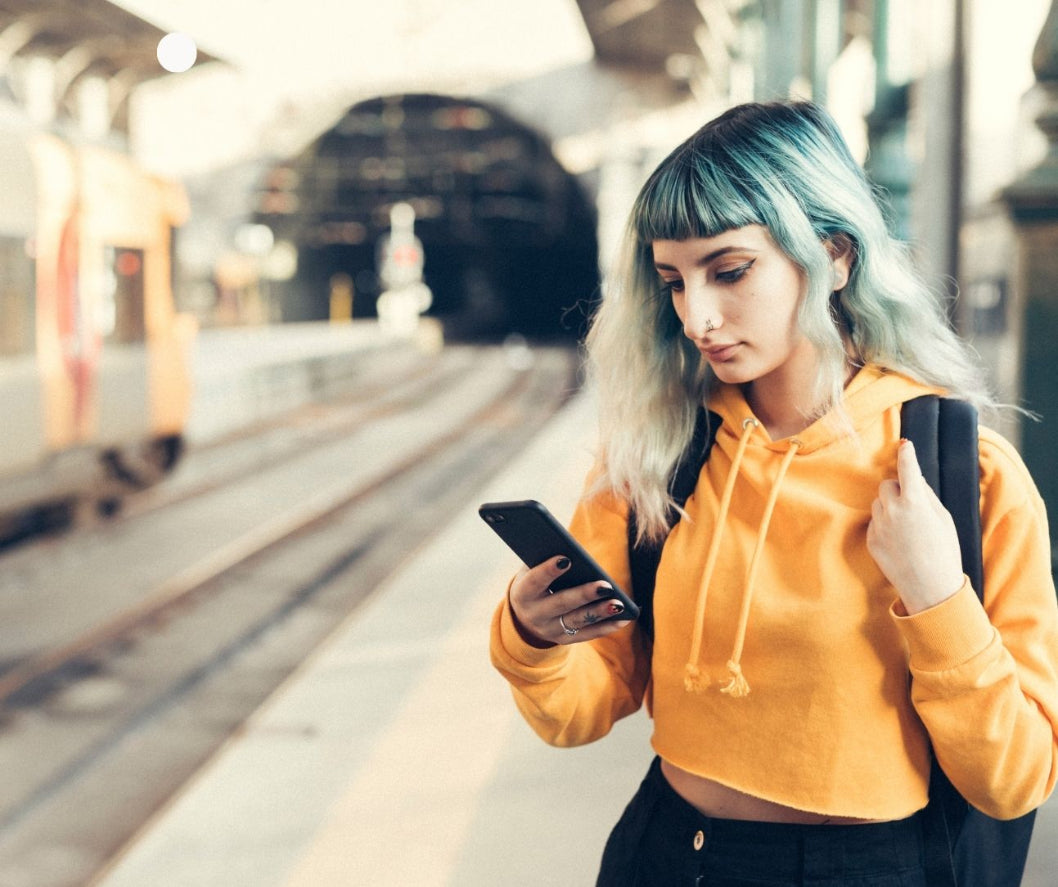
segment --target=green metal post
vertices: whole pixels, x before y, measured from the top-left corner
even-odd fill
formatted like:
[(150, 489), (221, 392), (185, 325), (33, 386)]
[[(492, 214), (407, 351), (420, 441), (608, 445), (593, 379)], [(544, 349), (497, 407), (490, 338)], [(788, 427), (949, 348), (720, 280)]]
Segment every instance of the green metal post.
[(1047, 504), (1053, 544), (1058, 528), (1058, 448), (1055, 443), (1058, 432), (1058, 0), (1054, 0), (1033, 52), (1033, 66), (1042, 108), (1035, 122), (1048, 139), (1048, 152), (1041, 162), (1006, 188), (1002, 196), (1016, 227), (1017, 243), (1016, 303), (1024, 307), (1022, 354), (1022, 404), (1041, 415), (1043, 421), (1024, 420), (1021, 429), (1021, 453)]

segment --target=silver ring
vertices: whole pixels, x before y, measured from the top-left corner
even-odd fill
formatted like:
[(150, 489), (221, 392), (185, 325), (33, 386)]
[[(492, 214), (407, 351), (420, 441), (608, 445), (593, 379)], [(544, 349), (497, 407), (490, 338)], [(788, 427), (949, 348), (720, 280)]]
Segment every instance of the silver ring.
[(577, 634), (579, 630), (575, 628), (570, 628), (565, 624), (563, 616), (559, 616), (559, 621), (560, 625), (567, 636), (573, 636)]
[(711, 318), (707, 318), (706, 323), (706, 332), (710, 332), (714, 331), (716, 327)]

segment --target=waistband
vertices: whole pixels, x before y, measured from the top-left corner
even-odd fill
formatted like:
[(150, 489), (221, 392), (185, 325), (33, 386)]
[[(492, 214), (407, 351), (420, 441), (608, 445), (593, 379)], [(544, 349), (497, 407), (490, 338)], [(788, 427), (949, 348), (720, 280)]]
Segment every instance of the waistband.
[(828, 825), (779, 823), (726, 819), (707, 816), (696, 809), (673, 789), (662, 773), (660, 758), (655, 758), (640, 789), (649, 797), (654, 821), (660, 823), (682, 845), (689, 849), (747, 860), (756, 856), (767, 857), (769, 872), (789, 871), (791, 877), (810, 874), (819, 877), (911, 869), (922, 866), (924, 859), (922, 810), (903, 820), (874, 823)]

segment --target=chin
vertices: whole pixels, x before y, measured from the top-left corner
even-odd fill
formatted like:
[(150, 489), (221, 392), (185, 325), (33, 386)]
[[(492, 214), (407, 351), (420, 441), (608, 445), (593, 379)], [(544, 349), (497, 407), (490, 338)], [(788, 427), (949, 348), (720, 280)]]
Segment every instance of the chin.
[(710, 365), (713, 375), (722, 383), (734, 385), (742, 385), (755, 381), (759, 374), (754, 373), (751, 369), (745, 367), (733, 366), (728, 363), (716, 365)]

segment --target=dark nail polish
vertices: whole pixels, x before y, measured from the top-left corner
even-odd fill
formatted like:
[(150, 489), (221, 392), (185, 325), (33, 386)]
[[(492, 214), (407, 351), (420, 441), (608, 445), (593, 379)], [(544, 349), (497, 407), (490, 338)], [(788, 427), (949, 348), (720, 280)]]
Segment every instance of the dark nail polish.
[(614, 601), (609, 604), (608, 610), (611, 615), (616, 615), (624, 611), (624, 607), (620, 602)]
[(566, 557), (561, 557), (556, 563), (556, 567), (561, 570), (565, 570), (569, 568), (571, 561)]
[(612, 593), (613, 589), (608, 585), (603, 585), (597, 588), (597, 595), (600, 597), (609, 597)]

